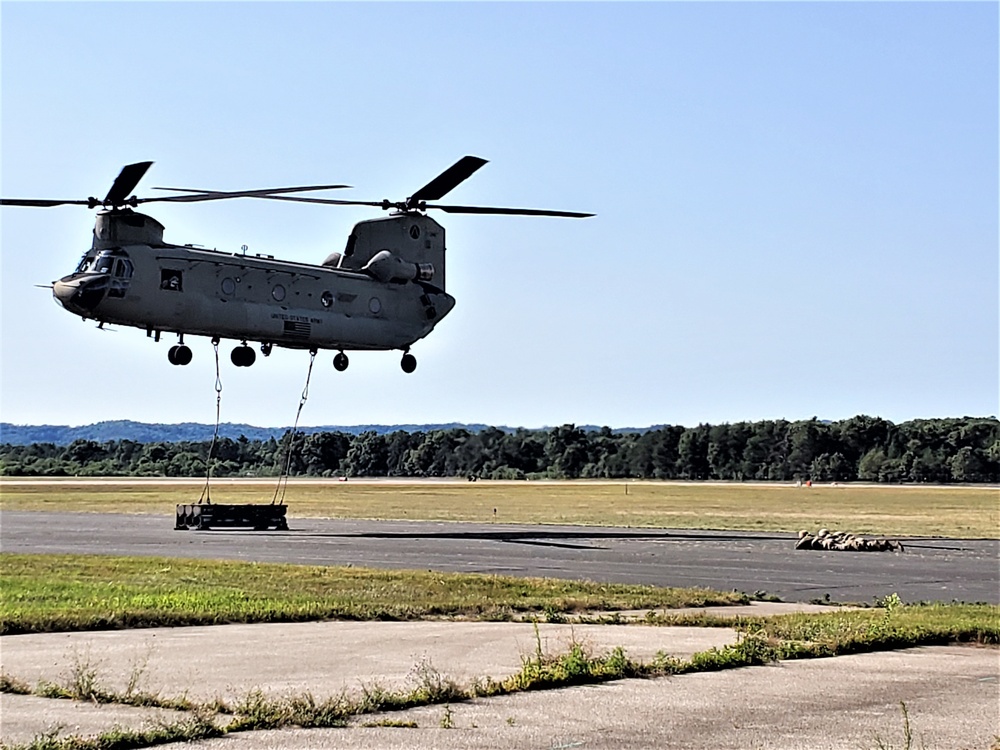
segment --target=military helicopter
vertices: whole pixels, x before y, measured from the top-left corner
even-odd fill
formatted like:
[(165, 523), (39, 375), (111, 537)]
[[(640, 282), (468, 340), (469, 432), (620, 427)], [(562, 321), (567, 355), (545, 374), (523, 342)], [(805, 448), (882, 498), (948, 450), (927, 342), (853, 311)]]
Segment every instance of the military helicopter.
[[(180, 188), (153, 188), (180, 194), (145, 198), (129, 197), (153, 162), (125, 165), (103, 200), (0, 199), (0, 205), (46, 207), (72, 204), (98, 208), (92, 243), (74, 272), (52, 283), (53, 296), (66, 310), (86, 320), (144, 329), (157, 342), (164, 332), (178, 337), (167, 353), (171, 365), (189, 365), (193, 356), (184, 336), (207, 336), (217, 345), (222, 338), (240, 341), (230, 355), (235, 367), (253, 366), (257, 356), (247, 342), (259, 342), (261, 352), (268, 357), (274, 346), (311, 350), (334, 350), (333, 366), (340, 372), (349, 367), (348, 350), (402, 350), (401, 369), (410, 374), (417, 366), (409, 347), (430, 333), (456, 304), (445, 288), (445, 229), (425, 213), (431, 209), (454, 213), (526, 215), (584, 218), (594, 214), (546, 210), (434, 204), (488, 162), (482, 158), (465, 156), (403, 201), (360, 201), (301, 196), (293, 193), (344, 188), (348, 185), (305, 186), (229, 192)], [(392, 212), (387, 216), (356, 223), (342, 253), (333, 253), (318, 265), (277, 259), (270, 255), (224, 252), (164, 242), (164, 226), (152, 217), (132, 210), (142, 203), (211, 201), (244, 197), (335, 205), (368, 205)]]

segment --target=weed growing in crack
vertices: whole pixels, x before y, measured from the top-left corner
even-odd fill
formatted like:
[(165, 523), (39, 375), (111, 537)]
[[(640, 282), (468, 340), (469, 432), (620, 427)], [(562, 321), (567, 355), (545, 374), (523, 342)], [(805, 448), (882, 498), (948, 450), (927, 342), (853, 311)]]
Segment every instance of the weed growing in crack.
[(445, 677), (425, 656), (411, 670), (409, 676), (411, 682), (416, 684), (411, 696), (414, 700), (425, 703), (440, 703), (448, 700), (465, 698), (466, 693), (453, 679)]
[(64, 681), (65, 688), (74, 699), (92, 701), (96, 703), (107, 702), (108, 692), (100, 686), (100, 682), (98, 678), (99, 665), (91, 660), (89, 648), (84, 652), (74, 651), (73, 658), (68, 675)]
[[(900, 705), (903, 722), (903, 743), (900, 747), (900, 750), (912, 750), (914, 746), (913, 743), (913, 734), (910, 722), (908, 710), (905, 702), (900, 701)], [(883, 739), (876, 731), (873, 737), (876, 750), (894, 750), (894, 745)], [(924, 739), (921, 735), (920, 742), (920, 749), (925, 748)]]
[(236, 717), (228, 727), (229, 731), (238, 731), (268, 729), (280, 727), (287, 723), (290, 717), (288, 707), (268, 698), (260, 689), (254, 689), (248, 693), (234, 705), (232, 711)]
[(226, 732), (204, 717), (197, 714), (191, 718), (177, 723), (162, 723), (151, 728), (138, 730), (117, 726), (108, 731), (93, 737), (86, 738), (77, 736), (60, 736), (61, 727), (36, 736), (31, 742), (23, 745), (5, 746), (6, 750), (134, 750), (151, 746), (179, 742), (190, 742), (222, 736)]
[(361, 684), (361, 698), (357, 705), (357, 713), (374, 713), (391, 706), (393, 702), (393, 694), (378, 682)]
[(444, 713), (440, 721), (440, 727), (443, 729), (451, 729), (455, 727), (453, 716), (453, 712), (450, 705), (446, 704), (444, 708)]
[(342, 693), (322, 701), (317, 701), (311, 693), (293, 697), (289, 699), (290, 717), (290, 723), (306, 728), (335, 727), (347, 726), (347, 718), (356, 712), (355, 704), (348, 699), (345, 693)]
[(128, 678), (124, 693), (126, 697), (136, 696), (141, 694), (139, 688), (143, 680), (148, 669), (149, 660), (152, 654), (152, 645), (149, 645), (144, 655), (134, 658), (130, 661)]
[(4, 673), (0, 671), (0, 692), (13, 694), (28, 695), (33, 692), (28, 684)]
[(367, 728), (376, 728), (380, 727), (393, 728), (418, 728), (418, 724), (414, 721), (384, 719), (365, 722), (360, 726)]

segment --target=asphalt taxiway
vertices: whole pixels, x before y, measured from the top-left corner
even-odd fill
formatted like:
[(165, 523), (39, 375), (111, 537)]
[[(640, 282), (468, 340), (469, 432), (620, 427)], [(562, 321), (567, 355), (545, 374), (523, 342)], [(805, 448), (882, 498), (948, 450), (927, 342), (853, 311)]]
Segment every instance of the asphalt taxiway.
[(958, 601), (1000, 604), (1000, 539), (903, 538), (904, 553), (871, 552), (795, 551), (793, 534), (659, 529), (297, 518), (291, 509), (288, 531), (213, 530), (209, 531), (175, 531), (173, 517), (151, 515), (0, 511), (0, 549), (6, 552), (137, 555), (413, 569), (550, 577), (599, 581), (764, 592), (790, 602), (812, 601), (865, 602), (896, 592), (904, 601)]

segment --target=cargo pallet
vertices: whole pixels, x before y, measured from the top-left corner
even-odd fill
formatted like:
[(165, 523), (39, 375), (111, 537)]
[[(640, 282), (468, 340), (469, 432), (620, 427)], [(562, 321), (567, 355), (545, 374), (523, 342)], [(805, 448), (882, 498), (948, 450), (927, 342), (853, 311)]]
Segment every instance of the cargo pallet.
[(206, 503), (196, 504), (177, 505), (175, 530), (208, 530), (214, 527), (234, 528), (239, 527), (247, 527), (257, 530), (266, 530), (272, 527), (277, 530), (288, 530), (286, 515), (287, 506), (280, 504), (268, 504), (264, 505), (244, 504), (239, 505)]

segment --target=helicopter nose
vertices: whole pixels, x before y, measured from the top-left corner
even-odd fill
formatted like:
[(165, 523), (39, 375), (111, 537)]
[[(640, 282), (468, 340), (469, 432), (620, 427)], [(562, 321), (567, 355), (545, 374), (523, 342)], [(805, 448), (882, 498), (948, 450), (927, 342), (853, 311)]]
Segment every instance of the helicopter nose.
[(53, 282), (53, 295), (57, 302), (69, 311), (82, 316), (89, 315), (103, 298), (108, 288), (109, 282), (107, 276), (62, 280)]
[(62, 306), (67, 307), (77, 290), (78, 286), (75, 282), (54, 281), (52, 285), (52, 290), (53, 296)]

